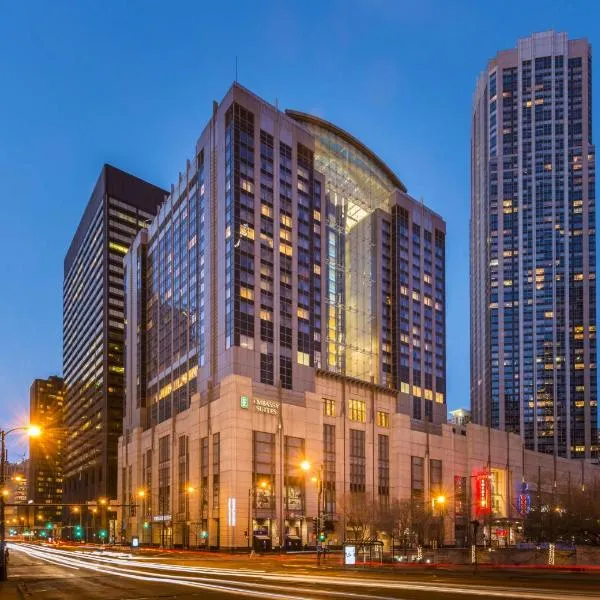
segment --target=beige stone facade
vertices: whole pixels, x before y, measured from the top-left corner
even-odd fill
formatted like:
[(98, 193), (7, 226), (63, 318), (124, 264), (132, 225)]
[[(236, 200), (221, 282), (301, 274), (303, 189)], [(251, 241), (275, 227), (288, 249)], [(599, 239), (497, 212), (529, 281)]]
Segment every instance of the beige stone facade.
[[(267, 541), (273, 545), (314, 544), (313, 523), (317, 515), (319, 483), (311, 480), (324, 472), (324, 429), (335, 430), (335, 508), (321, 501), (321, 510), (336, 528), (327, 537), (329, 543), (340, 543), (351, 534), (345, 532), (343, 503), (354, 488), (368, 500), (383, 501), (381, 492), (387, 490), (387, 500), (414, 497), (416, 485), (414, 460), (423, 459), (422, 498), (427, 504), (441, 493), (446, 499), (442, 518), (445, 544), (465, 544), (468, 520), (477, 519), (492, 529), (492, 539), (499, 544), (517, 541), (521, 517), (518, 498), (524, 481), (530, 494), (536, 497), (539, 486), (546, 497), (556, 486), (589, 484), (600, 475), (600, 468), (589, 463), (562, 459), (525, 450), (520, 437), (472, 424), (463, 427), (429, 424), (396, 412), (397, 397), (388, 390), (346, 378), (318, 372), (315, 392), (297, 393), (259, 384), (239, 375), (228, 376), (212, 391), (213, 397), (195, 395), (188, 410), (145, 431), (134, 429), (119, 445), (119, 491), (123, 505), (133, 498), (138, 506), (118, 516), (126, 537), (138, 535), (143, 543), (222, 547), (247, 547), (250, 541), (247, 531), (253, 532), (255, 543)], [(492, 514), (481, 514), (477, 508), (481, 499), (477, 491), (483, 473), (493, 478), (489, 500), (493, 508)], [(272, 472), (265, 474), (263, 447), (255, 440), (256, 432), (270, 435)], [(388, 436), (389, 456), (387, 463), (389, 485), (380, 485), (385, 475), (386, 461), (382, 461), (380, 436)], [(441, 482), (432, 485), (434, 465), (441, 465)], [(292, 454), (290, 440), (301, 440), (301, 454)], [(300, 470), (300, 457), (311, 464), (307, 474)], [(357, 450), (352, 438), (364, 440), (364, 450)], [(468, 483), (462, 493), (457, 488), (457, 477)], [(148, 450), (153, 456), (147, 465)], [(166, 444), (170, 454), (166, 461)]]

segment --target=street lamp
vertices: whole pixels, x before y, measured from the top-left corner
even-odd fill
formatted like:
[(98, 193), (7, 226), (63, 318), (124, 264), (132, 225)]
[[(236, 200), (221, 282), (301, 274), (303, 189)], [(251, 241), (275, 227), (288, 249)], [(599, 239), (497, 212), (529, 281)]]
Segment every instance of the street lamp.
[(188, 484), (185, 488), (185, 512), (184, 535), (184, 546), (189, 549), (189, 528), (190, 512), (189, 508), (190, 504), (190, 495), (194, 493), (195, 489), (192, 485)]
[[(322, 525), (321, 520), (321, 514), (323, 491), (323, 467), (321, 464), (318, 469), (318, 474), (311, 477), (311, 481), (317, 485), (317, 517), (316, 521), (317, 525), (316, 530), (317, 540), (316, 538), (317, 552), (317, 563), (320, 563), (319, 542), (324, 541), (323, 532), (324, 527)], [(307, 460), (303, 460), (300, 465), (300, 467), (306, 474), (310, 471), (312, 467), (310, 462)]]
[[(248, 489), (248, 503), (249, 507), (248, 512), (247, 543), (249, 550), (250, 547), (254, 548), (254, 520), (253, 509), (256, 502), (257, 493), (256, 485), (254, 482), (252, 487)], [(264, 495), (270, 483), (264, 479), (258, 482), (259, 491)], [(269, 499), (269, 506), (271, 509), (271, 499)]]
[(5, 498), (7, 490), (4, 489), (5, 481), (5, 463), (7, 459), (6, 444), (6, 436), (15, 431), (26, 431), (30, 437), (38, 437), (41, 433), (40, 427), (36, 425), (31, 424), (26, 426), (15, 427), (6, 431), (0, 429), (0, 489), (3, 491), (0, 495), (0, 581), (5, 581), (7, 578), (7, 568), (5, 558)]
[(432, 505), (432, 510), (435, 510), (437, 504), (439, 523), (438, 542), (443, 545), (444, 524), (444, 509), (446, 502), (446, 496), (440, 494), (439, 496), (433, 497), (431, 501)]

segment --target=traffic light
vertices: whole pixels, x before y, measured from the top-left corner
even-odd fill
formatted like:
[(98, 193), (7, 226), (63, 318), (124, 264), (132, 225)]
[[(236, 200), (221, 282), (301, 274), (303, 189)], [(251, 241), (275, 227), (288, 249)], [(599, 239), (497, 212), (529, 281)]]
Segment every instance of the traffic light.
[(149, 524), (146, 520), (143, 525), (144, 529), (148, 529), (149, 528)]
[(105, 538), (107, 534), (106, 530), (100, 530), (99, 535), (99, 537), (103, 539)]
[(314, 520), (312, 526), (313, 524), (313, 533), (316, 537), (317, 536), (319, 529), (318, 525), (318, 521), (316, 520)]
[(320, 542), (322, 542), (326, 540), (326, 536), (325, 532), (320, 532), (318, 538)]
[(51, 522), (48, 522), (46, 525), (46, 529), (51, 530), (52, 528), (53, 527)]
[(82, 527), (78, 525), (76, 526), (75, 527), (75, 535), (77, 538), (81, 538), (82, 534)]

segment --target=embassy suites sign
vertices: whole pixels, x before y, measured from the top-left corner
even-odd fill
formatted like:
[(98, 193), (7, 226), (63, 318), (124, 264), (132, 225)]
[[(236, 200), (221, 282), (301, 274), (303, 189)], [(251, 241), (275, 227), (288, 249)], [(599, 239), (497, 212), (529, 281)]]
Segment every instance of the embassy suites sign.
[[(279, 413), (279, 404), (277, 401), (269, 400), (258, 398), (253, 398), (253, 404), (256, 411), (263, 413), (277, 416)], [(240, 407), (243, 409), (248, 409), (250, 405), (249, 400), (247, 396), (241, 396), (240, 401)]]
[(260, 412), (273, 415), (279, 415), (279, 404), (277, 401), (267, 400), (256, 398), (254, 400), (254, 406), (257, 411)]

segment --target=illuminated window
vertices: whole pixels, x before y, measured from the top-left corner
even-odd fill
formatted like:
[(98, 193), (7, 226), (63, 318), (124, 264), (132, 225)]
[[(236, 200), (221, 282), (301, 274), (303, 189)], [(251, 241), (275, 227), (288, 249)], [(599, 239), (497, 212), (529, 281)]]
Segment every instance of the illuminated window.
[(405, 382), (401, 382), (400, 387), (401, 392), (406, 394), (410, 393), (410, 386), (409, 384)]
[(292, 218), (289, 216), (282, 213), (280, 216), (280, 220), (281, 224), (287, 227), (291, 228), (292, 226)]
[(437, 403), (443, 403), (444, 401), (444, 394), (440, 392), (436, 392), (435, 399)]
[(380, 427), (389, 428), (390, 424), (390, 417), (388, 412), (384, 411), (377, 411), (377, 425)]
[(362, 422), (366, 422), (366, 404), (364, 401), (353, 399), (349, 400), (349, 419), (353, 421)]
[(323, 412), (324, 416), (336, 417), (335, 400), (330, 398), (323, 398)]
[(110, 243), (109, 241), (109, 247), (110, 249), (120, 253), (123, 254), (127, 253), (128, 249), (128, 247), (111, 241)]
[(280, 243), (280, 253), (285, 255), (288, 256), (292, 256), (292, 247), (289, 245), (284, 243)]
[(309, 353), (298, 351), (297, 356), (297, 360), (298, 364), (306, 366), (310, 366), (310, 360)]
[(240, 297), (247, 300), (254, 300), (254, 292), (252, 289), (242, 286), (240, 286)]
[(422, 397), (422, 391), (420, 387), (418, 386), (413, 385), (413, 395), (420, 398)]
[(307, 309), (300, 307), (298, 307), (297, 310), (297, 314), (298, 318), (307, 319), (308, 321), (309, 317), (309, 312)]
[(243, 178), (240, 178), (240, 185), (243, 190), (249, 193), (253, 193), (254, 189), (254, 184), (251, 182)]

